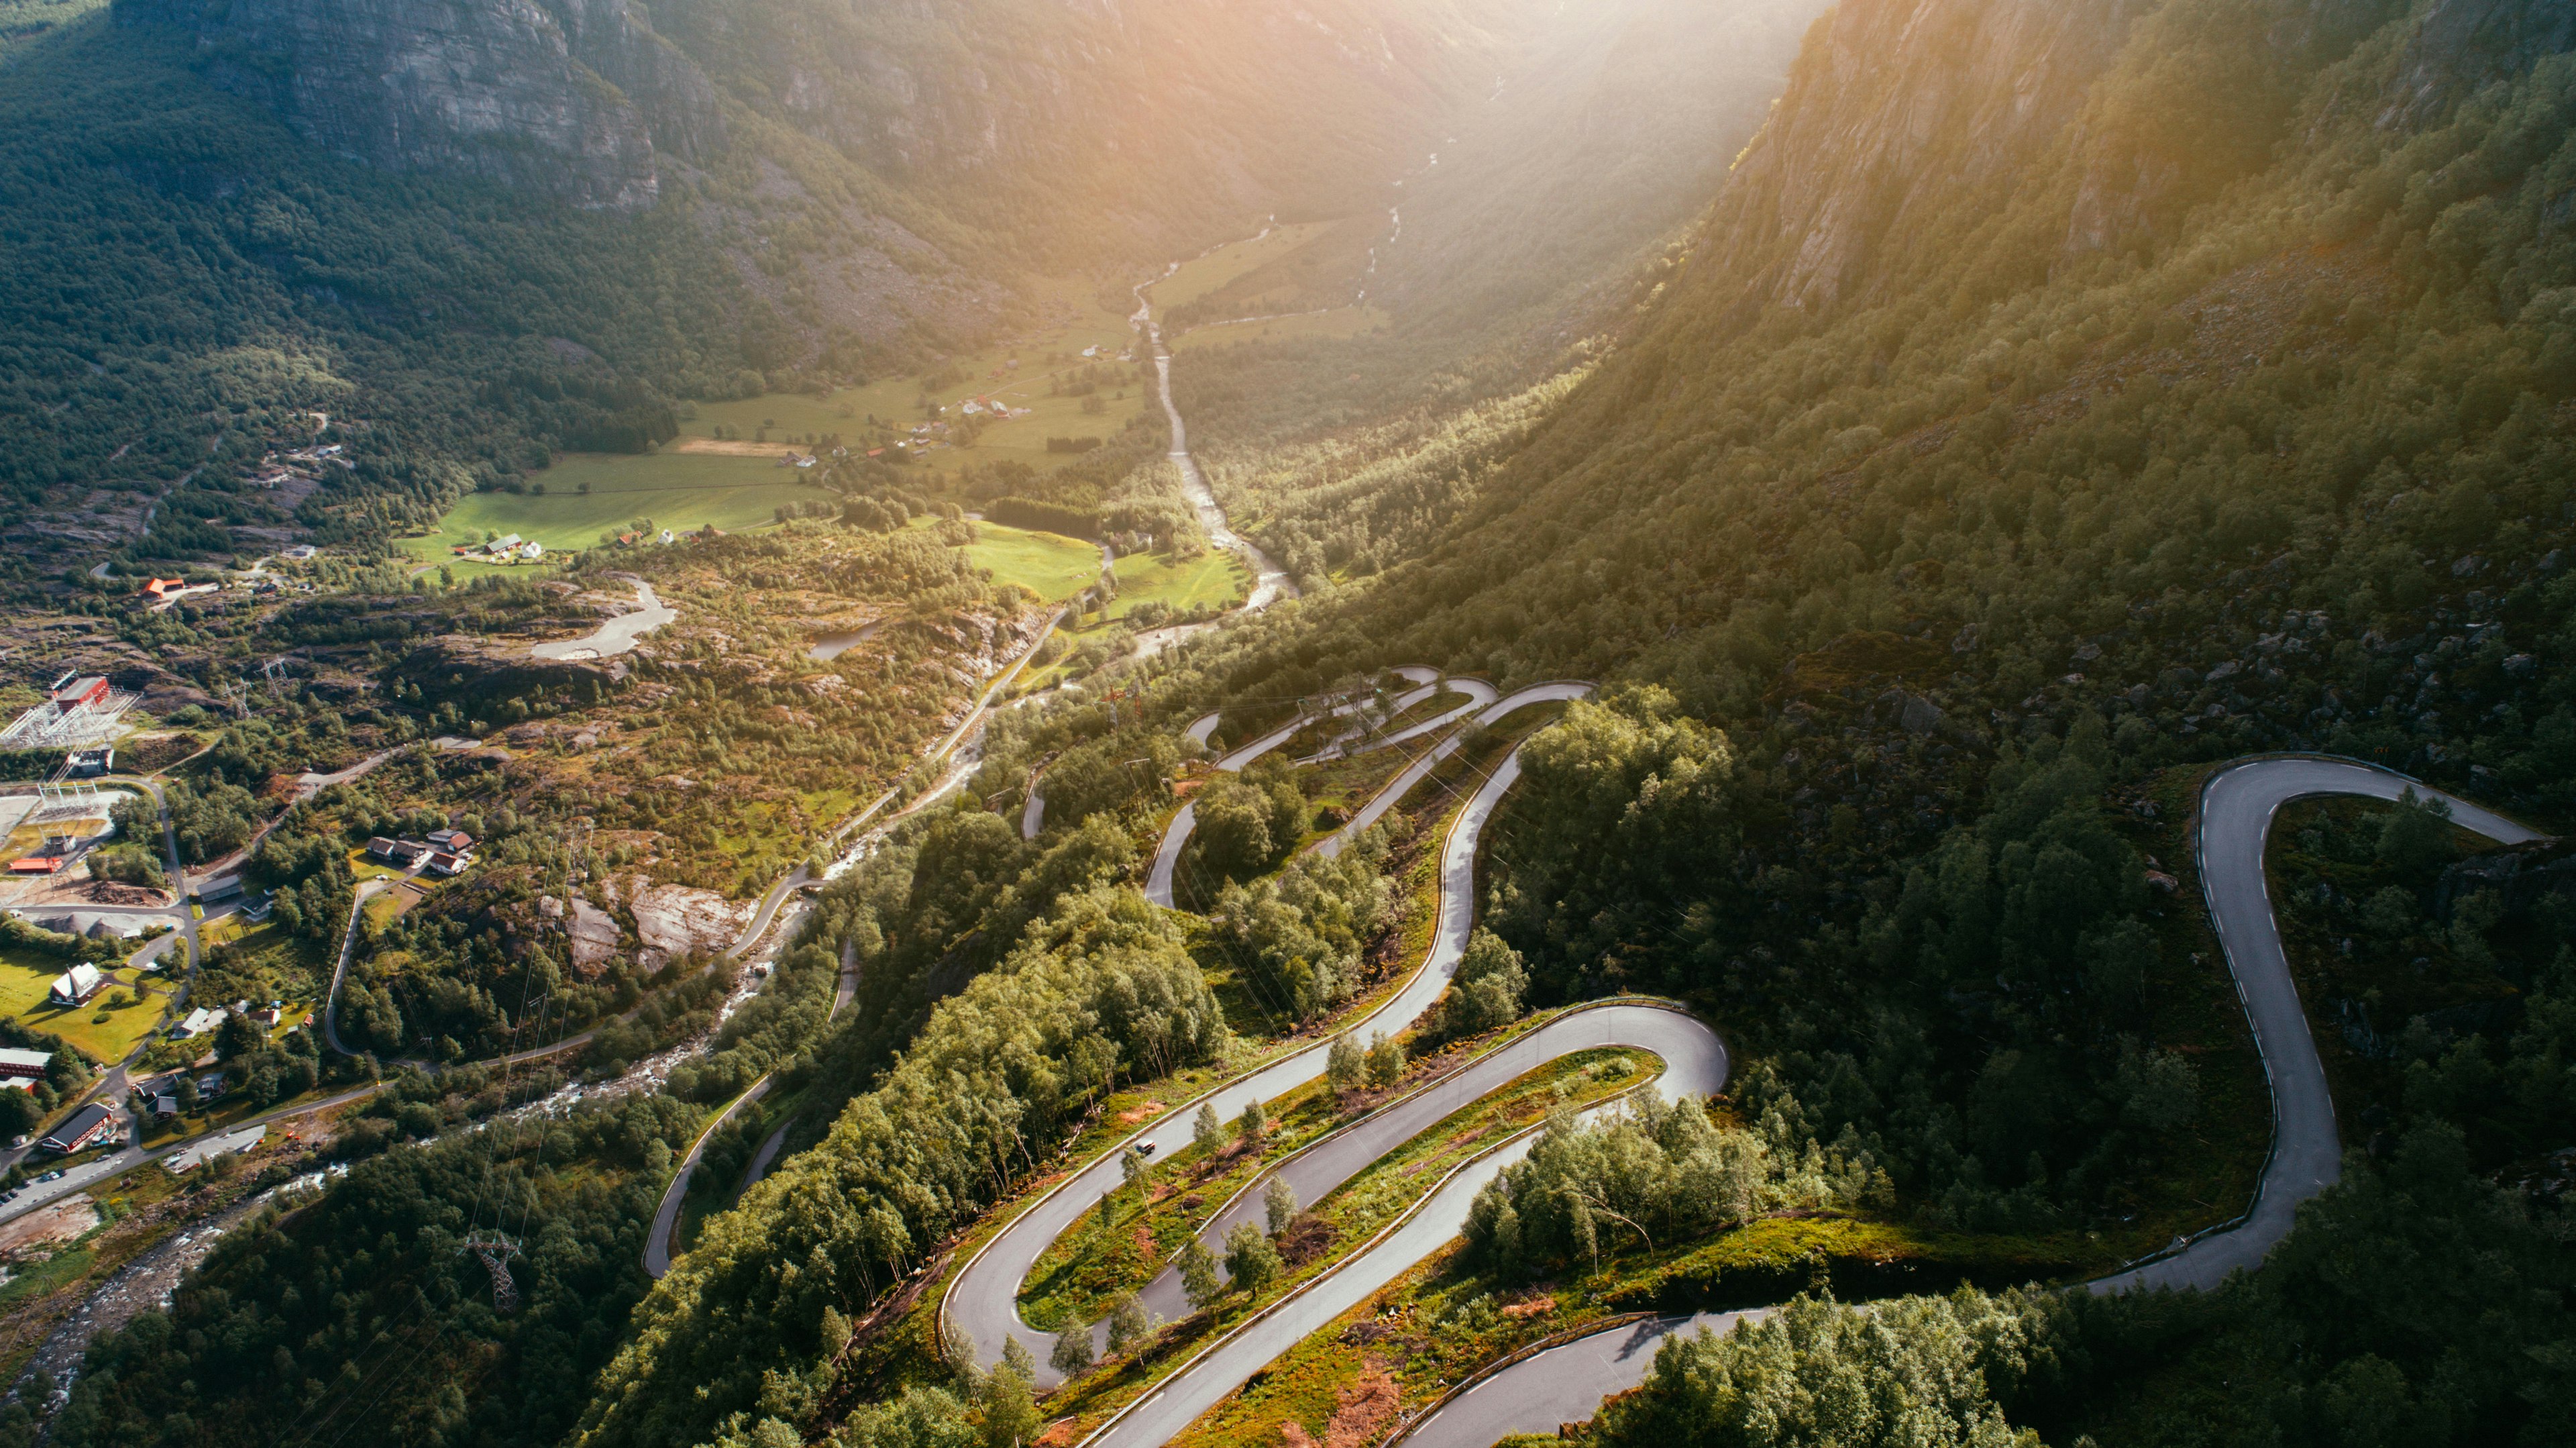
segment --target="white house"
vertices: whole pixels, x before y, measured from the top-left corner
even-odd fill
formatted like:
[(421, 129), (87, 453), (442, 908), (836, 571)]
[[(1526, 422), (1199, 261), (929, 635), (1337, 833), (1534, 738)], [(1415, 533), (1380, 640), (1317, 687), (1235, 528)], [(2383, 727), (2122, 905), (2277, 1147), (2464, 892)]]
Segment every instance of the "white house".
[(65, 1006), (84, 1005), (106, 985), (106, 979), (95, 966), (85, 962), (76, 965), (53, 981), (49, 994), (50, 1003)]

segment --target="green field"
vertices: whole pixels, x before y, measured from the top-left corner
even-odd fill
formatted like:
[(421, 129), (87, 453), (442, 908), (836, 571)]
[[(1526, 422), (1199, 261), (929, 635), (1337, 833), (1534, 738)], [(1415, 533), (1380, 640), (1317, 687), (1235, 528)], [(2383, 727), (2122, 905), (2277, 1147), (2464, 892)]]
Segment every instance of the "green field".
[(1205, 297), (1265, 265), (1284, 259), (1318, 239), (1329, 227), (1325, 222), (1276, 227), (1265, 236), (1223, 246), (1181, 265), (1177, 271), (1153, 284), (1148, 294), (1158, 310), (1183, 306)]
[(1198, 327), (1167, 340), (1175, 354), (1241, 342), (1352, 337), (1380, 330), (1390, 320), (1387, 314), (1372, 306), (1356, 306), (1243, 323), (1225, 323)]
[(642, 455), (573, 454), (534, 476), (528, 493), (485, 492), (467, 495), (441, 519), (439, 534), (402, 540), (402, 548), (420, 561), (449, 561), (451, 547), (482, 542), (487, 533), (517, 533), (554, 551), (587, 548), (637, 518), (651, 518), (659, 527), (682, 531), (710, 525), (731, 532), (772, 523), (777, 505), (833, 497), (807, 480), (812, 475), (777, 466), (770, 458), (696, 455), (666, 452)]
[[(0, 952), (0, 1012), (35, 1030), (57, 1034), (98, 1061), (113, 1063), (123, 1058), (132, 1045), (161, 1022), (165, 1002), (158, 996), (143, 996), (135, 1004), (106, 1011), (104, 1003), (121, 988), (130, 990), (134, 972), (121, 970), (112, 974), (114, 982), (86, 1007), (64, 1010), (47, 1005), (47, 995), (52, 982), (69, 964), (26, 952)], [(105, 1023), (91, 1020), (104, 1010), (109, 1018)]]
[[(487, 534), (519, 534), (555, 551), (590, 547), (638, 517), (680, 532), (710, 525), (731, 533), (770, 524), (779, 505), (832, 497), (808, 481), (815, 475), (777, 467), (775, 456), (706, 452), (716, 442), (749, 449), (808, 449), (827, 436), (858, 452), (886, 445), (927, 419), (922, 397), (952, 409), (968, 399), (988, 397), (1031, 414), (987, 424), (971, 446), (935, 447), (910, 466), (915, 491), (934, 496), (947, 492), (961, 466), (1013, 461), (1045, 473), (1066, 464), (1070, 455), (1046, 451), (1048, 437), (1112, 437), (1151, 403), (1151, 383), (1114, 358), (1136, 341), (1125, 315), (1076, 282), (1047, 283), (1058, 310), (1058, 323), (980, 352), (952, 358), (939, 372), (889, 377), (816, 395), (793, 393), (681, 404), (679, 437), (651, 454), (571, 454), (528, 478), (528, 493), (472, 493), (441, 518), (437, 534), (402, 540), (402, 548), (419, 562), (451, 563), (451, 547), (482, 542)], [(1104, 365), (1123, 374), (1094, 393), (1102, 410), (1085, 414), (1081, 397), (1048, 394), (1057, 375)], [(1078, 355), (1087, 347), (1103, 348), (1104, 357), (1088, 363)], [(483, 571), (486, 565), (458, 564), (460, 573)]]
[(1203, 606), (1230, 607), (1248, 593), (1252, 581), (1250, 573), (1233, 553), (1213, 550), (1197, 558), (1179, 562), (1158, 554), (1138, 554), (1117, 558), (1112, 569), (1120, 592), (1108, 615), (1112, 618), (1122, 617), (1148, 602), (1162, 601), (1179, 613)]
[(1100, 548), (1095, 544), (1050, 533), (1018, 529), (988, 522), (976, 522), (977, 541), (965, 549), (972, 566), (990, 570), (996, 582), (1021, 584), (1051, 603), (1071, 597), (1097, 581), (1100, 571)]

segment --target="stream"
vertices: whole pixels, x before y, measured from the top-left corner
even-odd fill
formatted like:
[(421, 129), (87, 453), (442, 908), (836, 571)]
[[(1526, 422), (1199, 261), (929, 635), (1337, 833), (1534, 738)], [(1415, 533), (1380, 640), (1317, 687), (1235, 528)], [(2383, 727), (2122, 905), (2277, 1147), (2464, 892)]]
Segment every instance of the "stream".
[[(1180, 470), (1183, 488), (1212, 544), (1240, 555), (1255, 574), (1255, 586), (1239, 612), (1256, 612), (1277, 601), (1299, 597), (1297, 586), (1259, 547), (1231, 530), (1225, 513), (1188, 448), (1185, 423), (1174, 402), (1171, 383), (1172, 353), (1165, 343), (1147, 293), (1160, 277), (1134, 287), (1138, 308), (1130, 320), (1144, 333), (1155, 363), (1158, 394), (1171, 431), (1170, 457)], [(1203, 623), (1154, 630), (1137, 637), (1138, 656), (1150, 656), (1211, 625)], [(1167, 277), (1181, 265), (1173, 262), (1163, 275)]]

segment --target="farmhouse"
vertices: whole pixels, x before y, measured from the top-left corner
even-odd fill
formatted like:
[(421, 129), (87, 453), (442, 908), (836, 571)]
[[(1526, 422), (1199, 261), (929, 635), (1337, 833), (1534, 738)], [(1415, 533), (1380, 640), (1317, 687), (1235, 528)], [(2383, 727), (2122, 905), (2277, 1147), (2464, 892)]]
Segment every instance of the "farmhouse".
[(73, 1007), (84, 1005), (105, 987), (107, 979), (94, 965), (84, 962), (75, 965), (52, 982), (48, 999), (51, 1004)]
[(365, 852), (368, 858), (382, 864), (407, 868), (429, 851), (427, 846), (412, 840), (375, 837), (368, 842)]
[(10, 1048), (0, 1050), (0, 1084), (15, 1084), (42, 1079), (52, 1059), (51, 1052)]

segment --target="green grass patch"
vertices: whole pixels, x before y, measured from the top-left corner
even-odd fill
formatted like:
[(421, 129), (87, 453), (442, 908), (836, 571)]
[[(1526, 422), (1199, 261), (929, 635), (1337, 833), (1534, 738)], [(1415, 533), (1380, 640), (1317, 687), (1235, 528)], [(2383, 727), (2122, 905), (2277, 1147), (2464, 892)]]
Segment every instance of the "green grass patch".
[(1117, 558), (1112, 569), (1120, 593), (1107, 612), (1110, 619), (1123, 618), (1149, 603), (1162, 603), (1176, 613), (1232, 608), (1249, 594), (1253, 577), (1235, 554), (1222, 550), (1212, 550), (1194, 559), (1176, 560), (1166, 554), (1135, 554)]
[(1169, 341), (1172, 349), (1177, 355), (1240, 344), (1350, 338), (1382, 331), (1392, 318), (1374, 306), (1337, 307), (1326, 311), (1197, 326)]
[(1227, 244), (1182, 264), (1176, 271), (1152, 284), (1146, 293), (1158, 311), (1185, 306), (1208, 296), (1264, 266), (1281, 261), (1309, 245), (1329, 229), (1329, 222), (1276, 226), (1263, 236)]
[(8, 1282), (0, 1285), (0, 1312), (49, 1294), (87, 1275), (95, 1263), (96, 1254), (90, 1247), (82, 1246), (56, 1252), (44, 1261), (24, 1264)]
[[(25, 951), (0, 952), (0, 1012), (37, 1031), (54, 1033), (96, 1060), (113, 1064), (161, 1021), (164, 1003), (161, 997), (139, 994), (136, 972), (127, 968), (107, 972), (111, 983), (83, 1007), (63, 1008), (48, 1003), (51, 984), (71, 963)], [(121, 993), (133, 997), (132, 1004), (111, 1007), (106, 1003)]]
[(1406, 1211), (1448, 1171), (1525, 1128), (1539, 1124), (1556, 1105), (1579, 1106), (1640, 1085), (1660, 1071), (1660, 1061), (1649, 1052), (1625, 1048), (1603, 1048), (1564, 1055), (1530, 1072), (1436, 1124), (1347, 1181), (1313, 1209), (1316, 1216), (1331, 1226), (1337, 1241), (1362, 1242)]
[(517, 534), (552, 551), (572, 551), (597, 545), (601, 534), (622, 531), (632, 519), (649, 518), (659, 527), (682, 532), (711, 525), (730, 533), (772, 524), (777, 506), (835, 497), (812, 483), (813, 473), (777, 466), (773, 458), (691, 454), (667, 450), (651, 454), (571, 454), (528, 479), (528, 492), (473, 492), (442, 516), (434, 534), (401, 540), (401, 549), (422, 562), (451, 562), (451, 548), (482, 543), (487, 534)]
[(976, 522), (977, 539), (964, 550), (973, 566), (989, 570), (996, 582), (1020, 584), (1050, 603), (1068, 598), (1091, 586), (1100, 576), (1101, 554), (1097, 544), (1050, 533), (1019, 529), (988, 522)]

